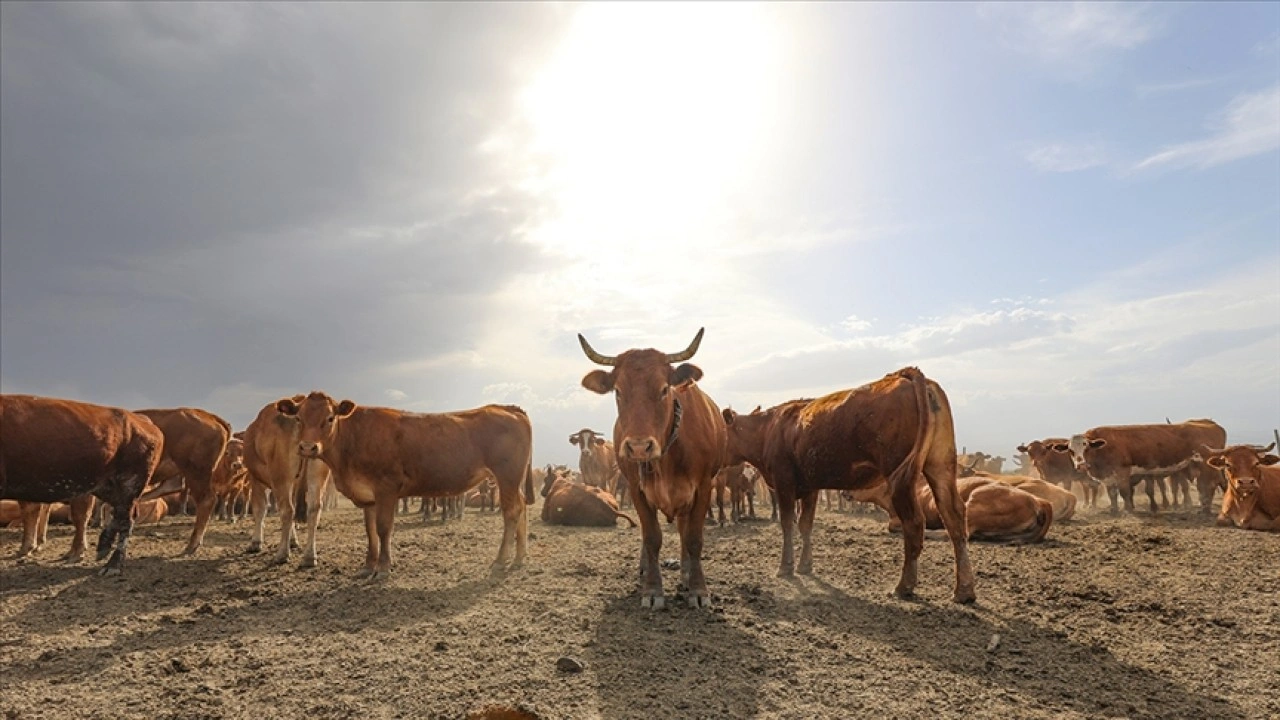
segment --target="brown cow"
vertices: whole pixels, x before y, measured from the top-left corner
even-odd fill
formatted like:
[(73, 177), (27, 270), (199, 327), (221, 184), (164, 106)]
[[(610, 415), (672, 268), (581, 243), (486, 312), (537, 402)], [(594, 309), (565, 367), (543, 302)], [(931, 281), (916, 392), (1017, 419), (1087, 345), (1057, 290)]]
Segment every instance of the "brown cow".
[[(924, 526), (915, 497), (915, 481), (922, 471), (936, 499), (953, 546), (956, 573), (955, 602), (974, 602), (974, 578), (968, 554), (964, 502), (956, 488), (956, 458), (953, 422), (949, 404), (943, 389), (912, 366), (887, 375), (877, 382), (812, 400), (795, 400), (747, 416), (725, 410), (729, 431), (730, 462), (748, 461), (760, 469), (777, 492), (784, 542), (779, 576), (812, 572), (811, 533), (819, 489), (866, 489), (888, 482), (893, 506), (904, 526), (904, 562), (896, 593), (900, 598), (913, 595), (917, 579), (917, 560), (923, 545)], [(803, 545), (798, 569), (794, 562), (792, 536), (797, 498), (801, 503), (800, 531)]]
[[(1054, 519), (1053, 505), (1045, 500), (984, 475), (957, 478), (956, 489), (965, 501), (968, 539), (992, 542), (1015, 543), (1037, 543), (1044, 539)], [(855, 500), (874, 504), (885, 510), (890, 516), (889, 529), (894, 532), (901, 531), (901, 521), (894, 510), (888, 485), (883, 484), (869, 490), (854, 491), (850, 494)], [(915, 491), (926, 529), (937, 530), (945, 527), (932, 493), (927, 484), (917, 481)]]
[(1157, 512), (1153, 482), (1169, 475), (1189, 469), (1201, 444), (1219, 448), (1225, 445), (1226, 431), (1212, 420), (1202, 419), (1177, 423), (1097, 427), (1072, 437), (1067, 444), (1055, 444), (1052, 449), (1061, 453), (1068, 453), (1076, 467), (1107, 486), (1112, 515), (1118, 512), (1117, 493), (1123, 497), (1126, 511), (1133, 511), (1133, 485), (1140, 479), (1147, 479), (1146, 488), (1152, 514)]
[[(322, 492), (330, 480), (329, 468), (322, 462), (312, 462), (298, 456), (298, 448), (301, 437), (301, 424), (295, 417), (283, 413), (277, 408), (285, 399), (265, 405), (244, 433), (244, 463), (249, 473), (254, 526), (247, 553), (261, 552), (267, 508), (266, 490), (270, 490), (276, 504), (281, 523), (280, 542), (271, 564), (287, 563), (294, 536), (295, 512), (307, 525), (307, 538), (300, 567), (314, 567), (317, 561), (316, 544), (316, 531), (322, 510)], [(306, 397), (298, 394), (290, 402), (299, 403)]]
[(87, 528), (95, 502), (94, 496), (87, 493), (69, 500), (64, 504), (39, 503), (20, 501), (14, 503), (23, 527), (23, 537), (17, 557), (22, 558), (39, 550), (47, 541), (47, 527), (51, 519), (72, 523), (74, 527), (72, 546), (60, 559), (69, 563), (81, 562), (86, 545)]
[(569, 437), (569, 442), (580, 449), (579, 467), (583, 484), (613, 492), (616, 488), (616, 477), (619, 471), (613, 443), (605, 440), (602, 434), (590, 429), (584, 428)]
[(1053, 506), (1053, 516), (1055, 521), (1067, 521), (1073, 517), (1078, 500), (1074, 493), (1040, 479), (1027, 476), (986, 473), (979, 473), (975, 477), (985, 477), (1019, 489), (1048, 502)]
[(1060, 485), (1069, 492), (1075, 484), (1080, 483), (1085, 500), (1090, 507), (1096, 507), (1100, 483), (1092, 478), (1086, 473), (1076, 468), (1069, 455), (1054, 451), (1052, 447), (1069, 443), (1069, 438), (1049, 438), (1030, 442), (1016, 447), (1020, 452), (1025, 453), (1042, 480)]
[(736, 523), (746, 518), (756, 518), (754, 503), (758, 473), (752, 465), (744, 462), (723, 468), (721, 472), (725, 478), (726, 484), (730, 492), (731, 504), (731, 519)]
[(1280, 456), (1269, 453), (1277, 446), (1274, 442), (1267, 446), (1236, 445), (1216, 450), (1206, 445), (1200, 448), (1199, 455), (1209, 466), (1224, 471), (1229, 483), (1217, 522), (1221, 525), (1233, 525), (1245, 529), (1280, 532), (1280, 467), (1275, 467), (1280, 461)]
[(630, 349), (615, 357), (598, 354), (581, 334), (577, 336), (588, 359), (613, 370), (595, 370), (583, 377), (582, 386), (601, 395), (614, 391), (618, 412), (612, 438), (642, 530), (641, 573), (641, 606), (661, 609), (665, 604), (659, 557), (663, 532), (656, 513), (661, 510), (668, 521), (675, 517), (681, 538), (681, 582), (686, 602), (693, 607), (710, 607), (710, 597), (702, 565), (704, 522), (708, 510), (714, 477), (725, 461), (726, 430), (717, 405), (695, 384), (704, 374), (698, 366), (685, 362), (696, 353), (705, 329), (700, 329), (689, 347), (672, 355), (653, 349)]
[(486, 405), (481, 408), (449, 413), (409, 413), (388, 408), (360, 407), (347, 399), (340, 402), (317, 390), (300, 402), (284, 398), (275, 405), (281, 415), (298, 421), (301, 435), (294, 452), (304, 460), (322, 460), (333, 472), (338, 490), (364, 511), (368, 543), (366, 562), (359, 575), (380, 578), (390, 573), (392, 562), (390, 542), (398, 499), (407, 495), (442, 497), (460, 494), (493, 477), (497, 481), (504, 522), (503, 536), (493, 568), (494, 573), (504, 571), (513, 539), (515, 546), (514, 568), (524, 564), (527, 535), (526, 504), (534, 502), (532, 480), (532, 427), (526, 412), (515, 406)]
[(219, 488), (213, 488), (215, 469), (223, 457), (232, 432), (229, 423), (212, 413), (194, 408), (146, 409), (137, 412), (151, 419), (165, 434), (163, 463), (155, 479), (162, 487), (143, 496), (143, 500), (154, 499), (181, 487), (183, 480), (196, 504), (196, 518), (189, 541), (182, 554), (191, 556), (201, 547), (207, 524), (213, 512)]
[(545, 498), (541, 514), (542, 521), (548, 524), (572, 526), (615, 527), (618, 517), (627, 520), (631, 527), (636, 527), (636, 521), (620, 511), (616, 500), (609, 492), (594, 487), (573, 483), (552, 473), (545, 477), (541, 495)]
[(164, 434), (150, 419), (123, 409), (29, 395), (0, 395), (0, 497), (35, 502), (65, 501), (89, 493), (114, 506), (112, 520), (101, 530), (96, 551), (99, 561), (111, 555), (102, 572), (110, 574), (122, 571), (128, 539), (133, 527), (131, 508), (150, 480), (163, 454)]

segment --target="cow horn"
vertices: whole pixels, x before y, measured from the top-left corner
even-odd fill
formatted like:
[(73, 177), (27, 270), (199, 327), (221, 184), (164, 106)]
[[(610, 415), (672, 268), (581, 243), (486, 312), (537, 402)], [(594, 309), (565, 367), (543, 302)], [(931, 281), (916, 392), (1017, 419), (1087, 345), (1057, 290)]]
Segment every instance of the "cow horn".
[(1205, 452), (1206, 456), (1217, 455), (1225, 452), (1225, 448), (1223, 449), (1215, 449), (1206, 444), (1202, 444), (1200, 447), (1201, 451)]
[(581, 346), (584, 352), (591, 361), (597, 364), (607, 366), (612, 366), (616, 365), (616, 357), (602, 355), (593, 349), (583, 335), (579, 333), (578, 337)]
[(685, 361), (693, 357), (697, 350), (704, 334), (705, 328), (700, 328), (692, 342), (684, 351), (674, 354), (668, 354), (666, 358), (668, 362), (672, 363)]
[(1265, 453), (1269, 452), (1276, 447), (1276, 443), (1274, 441), (1265, 447), (1260, 447), (1255, 445), (1250, 447), (1257, 452), (1261, 453)]

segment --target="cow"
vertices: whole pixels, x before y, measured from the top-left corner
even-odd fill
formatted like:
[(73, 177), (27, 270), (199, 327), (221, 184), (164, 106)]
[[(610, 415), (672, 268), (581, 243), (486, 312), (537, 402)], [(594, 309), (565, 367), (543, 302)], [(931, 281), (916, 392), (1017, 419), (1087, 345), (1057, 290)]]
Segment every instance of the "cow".
[(1200, 459), (1213, 468), (1223, 471), (1227, 479), (1228, 486), (1217, 521), (1218, 525), (1227, 526), (1233, 525), (1245, 529), (1280, 532), (1280, 467), (1276, 467), (1280, 457), (1270, 452), (1277, 446), (1274, 442), (1265, 447), (1250, 445), (1236, 445), (1220, 449), (1202, 445), (1198, 453)]
[(1065, 444), (1058, 443), (1052, 447), (1056, 452), (1069, 453), (1075, 466), (1106, 486), (1111, 500), (1111, 514), (1118, 513), (1117, 493), (1123, 498), (1126, 511), (1133, 511), (1133, 485), (1140, 479), (1147, 479), (1146, 488), (1152, 514), (1157, 512), (1153, 482), (1174, 473), (1186, 470), (1192, 466), (1194, 456), (1202, 444), (1220, 448), (1225, 445), (1226, 433), (1222, 427), (1207, 418), (1177, 423), (1096, 427), (1073, 437)]
[(748, 518), (756, 518), (754, 503), (758, 473), (754, 467), (745, 462), (726, 467), (721, 470), (730, 493), (731, 509), (731, 519), (736, 523)]
[(214, 486), (215, 470), (224, 457), (232, 431), (229, 423), (216, 415), (200, 409), (183, 407), (174, 409), (144, 409), (135, 412), (151, 419), (165, 435), (164, 454), (155, 479), (161, 486), (141, 496), (144, 502), (181, 489), (185, 486), (196, 503), (196, 516), (191, 535), (182, 555), (192, 555), (201, 547), (208, 522), (213, 513), (220, 488)]
[(664, 533), (656, 515), (660, 510), (668, 521), (675, 519), (681, 539), (681, 583), (686, 603), (695, 608), (708, 608), (711, 601), (702, 564), (704, 521), (709, 508), (714, 477), (724, 463), (726, 448), (726, 429), (717, 404), (696, 385), (703, 375), (701, 368), (686, 361), (695, 356), (705, 331), (701, 328), (687, 348), (677, 353), (665, 353), (655, 349), (629, 349), (614, 357), (597, 353), (580, 333), (577, 338), (588, 359), (611, 370), (594, 370), (583, 377), (582, 386), (599, 394), (614, 393), (618, 414), (612, 433), (620, 468), (640, 522), (642, 540), (640, 560), (642, 608), (662, 609), (665, 605), (659, 554)]
[(1065, 522), (1073, 517), (1078, 500), (1075, 494), (1041, 479), (1027, 476), (1003, 474), (979, 473), (975, 477), (984, 477), (1016, 488), (1048, 502), (1053, 506), (1053, 516), (1055, 521)]
[[(811, 532), (819, 489), (867, 489), (888, 483), (892, 506), (904, 527), (904, 563), (895, 594), (903, 598), (913, 596), (917, 580), (917, 560), (922, 548), (924, 526), (916, 500), (915, 483), (922, 472), (932, 492), (953, 548), (956, 576), (953, 600), (968, 604), (976, 599), (973, 574), (968, 553), (964, 500), (956, 489), (956, 456), (953, 420), (947, 397), (938, 383), (928, 380), (918, 368), (907, 367), (867, 385), (818, 398), (788, 401), (762, 412), (739, 415), (728, 409), (724, 413), (729, 435), (729, 462), (747, 461), (761, 470), (777, 494), (784, 543), (778, 576), (812, 573)], [(803, 544), (798, 568), (795, 563), (792, 540), (797, 499), (801, 504), (800, 530)]]
[[(971, 540), (1017, 544), (1040, 542), (1044, 539), (1054, 519), (1053, 505), (1047, 501), (985, 475), (974, 475), (956, 479), (957, 490), (965, 502), (967, 538)], [(889, 486), (883, 484), (869, 489), (846, 491), (853, 500), (873, 504), (885, 510), (890, 515), (889, 530), (893, 532), (901, 531), (902, 523), (894, 509)], [(915, 488), (915, 497), (923, 516), (925, 529), (937, 530), (945, 527), (931, 490), (926, 483), (917, 481)]]
[(1064, 446), (1069, 442), (1069, 438), (1048, 438), (1041, 440), (1036, 440), (1017, 447), (1020, 452), (1026, 454), (1030, 462), (1042, 480), (1062, 486), (1066, 491), (1072, 491), (1073, 485), (1080, 484), (1085, 502), (1091, 507), (1096, 507), (1100, 483), (1092, 478), (1086, 473), (1077, 469), (1068, 454), (1053, 451), (1055, 446)]
[(360, 407), (350, 400), (336, 401), (323, 392), (313, 391), (300, 402), (289, 398), (278, 400), (275, 411), (297, 423), (300, 433), (293, 452), (304, 462), (319, 460), (332, 470), (338, 490), (364, 511), (368, 545), (366, 562), (358, 577), (386, 578), (392, 568), (391, 538), (398, 499), (408, 495), (444, 497), (460, 494), (492, 478), (497, 482), (505, 529), (492, 573), (504, 572), (513, 540), (516, 549), (512, 568), (521, 566), (526, 558), (527, 530), (526, 504), (534, 501), (532, 479), (532, 426), (526, 413), (516, 406), (492, 405), (451, 413), (411, 413), (382, 407)]
[(606, 440), (600, 432), (584, 428), (568, 437), (572, 445), (578, 446), (580, 451), (579, 466), (583, 484), (613, 492), (616, 488), (616, 477), (619, 471), (613, 443)]
[(576, 484), (554, 474), (547, 474), (540, 495), (545, 499), (541, 513), (541, 520), (547, 524), (572, 526), (615, 527), (618, 517), (626, 520), (632, 528), (636, 527), (636, 521), (620, 511), (616, 500), (611, 493), (588, 485)]
[(275, 500), (281, 524), (280, 543), (270, 563), (274, 565), (287, 563), (294, 536), (295, 513), (307, 524), (307, 536), (300, 567), (309, 569), (317, 563), (316, 531), (322, 510), (322, 492), (330, 480), (329, 468), (322, 462), (314, 462), (299, 456), (298, 449), (301, 438), (301, 424), (297, 418), (278, 409), (287, 400), (295, 404), (302, 402), (306, 396), (297, 395), (266, 404), (244, 432), (244, 463), (250, 478), (251, 506), (254, 522), (248, 553), (261, 553), (267, 507), (267, 490)]
[(103, 526), (97, 545), (97, 560), (107, 559), (103, 574), (121, 573), (132, 528), (131, 508), (151, 479), (161, 459), (164, 447), (164, 434), (149, 418), (123, 409), (67, 400), (27, 395), (0, 395), (0, 497), (42, 503), (65, 501), (90, 493), (115, 508), (110, 522)]

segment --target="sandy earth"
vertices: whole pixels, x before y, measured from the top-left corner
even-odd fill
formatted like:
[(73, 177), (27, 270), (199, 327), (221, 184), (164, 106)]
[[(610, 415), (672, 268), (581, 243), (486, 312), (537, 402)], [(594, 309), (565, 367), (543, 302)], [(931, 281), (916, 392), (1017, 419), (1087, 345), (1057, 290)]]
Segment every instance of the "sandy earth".
[[(715, 606), (710, 612), (675, 606), (657, 613), (639, 608), (635, 571), (640, 531), (548, 527), (531, 507), (530, 563), (501, 580), (487, 575), (500, 535), (500, 518), (472, 509), (449, 526), (403, 515), (395, 532), (396, 566), (391, 580), (372, 584), (354, 579), (365, 552), (360, 513), (345, 503), (322, 520), (319, 568), (268, 567), (269, 554), (244, 555), (249, 526), (214, 522), (198, 557), (178, 559), (192, 520), (181, 516), (137, 529), (123, 577), (99, 577), (96, 562), (67, 567), (54, 561), (69, 545), (69, 528), (51, 528), (51, 541), (35, 563), (16, 563), (18, 530), (0, 531), (0, 718), (460, 718), (489, 706), (520, 709), (524, 718), (816, 718), (875, 717), (1055, 718), (1272, 718), (1280, 716), (1280, 536), (1218, 528), (1192, 510), (1112, 518), (1101, 510), (1086, 510), (1036, 546), (973, 545), (980, 604), (966, 608), (951, 604), (952, 554), (944, 539), (926, 541), (916, 602), (891, 599), (903, 547), (880, 517), (820, 511), (815, 530), (815, 576), (788, 582), (774, 577), (781, 541), (777, 523), (757, 522), (708, 529), (706, 568)], [(674, 531), (667, 533), (662, 557), (679, 557)], [(581, 662), (579, 673), (557, 669), (561, 656)], [(666, 572), (668, 596), (674, 595), (678, 572)], [(268, 538), (276, 537), (276, 518), (268, 518)]]

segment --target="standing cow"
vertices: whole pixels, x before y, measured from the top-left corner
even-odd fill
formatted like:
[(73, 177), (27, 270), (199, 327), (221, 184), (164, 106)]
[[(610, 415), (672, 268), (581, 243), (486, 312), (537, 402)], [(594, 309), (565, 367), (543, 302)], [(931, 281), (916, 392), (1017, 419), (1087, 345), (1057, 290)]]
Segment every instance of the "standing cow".
[(196, 502), (196, 518), (189, 541), (182, 554), (192, 556), (202, 545), (204, 535), (218, 498), (219, 488), (214, 487), (216, 469), (223, 459), (232, 432), (229, 423), (213, 413), (194, 408), (148, 409), (136, 411), (152, 420), (165, 436), (164, 450), (161, 467), (155, 475), (161, 486), (141, 498), (145, 502), (185, 487)]
[(1085, 502), (1091, 507), (1096, 507), (1100, 484), (1086, 473), (1076, 468), (1068, 454), (1054, 451), (1054, 447), (1059, 445), (1064, 446), (1069, 442), (1069, 438), (1049, 438), (1041, 440), (1037, 440), (1018, 446), (1019, 452), (1024, 453), (1040, 477), (1047, 482), (1061, 485), (1066, 491), (1071, 491), (1075, 483), (1081, 486)]
[(295, 513), (307, 524), (307, 539), (300, 567), (314, 567), (317, 561), (316, 532), (322, 509), (322, 492), (330, 480), (328, 467), (322, 462), (315, 462), (299, 456), (298, 449), (301, 438), (301, 424), (297, 418), (280, 410), (281, 403), (289, 402), (297, 404), (306, 398), (299, 394), (290, 400), (286, 398), (266, 405), (244, 432), (244, 463), (250, 478), (251, 506), (254, 522), (248, 553), (261, 552), (268, 503), (265, 491), (270, 490), (275, 501), (281, 524), (280, 542), (271, 564), (287, 563), (294, 536)]
[(580, 458), (579, 463), (582, 481), (586, 485), (602, 489), (612, 493), (616, 490), (616, 477), (619, 471), (613, 443), (605, 440), (601, 434), (593, 430), (585, 428), (569, 436), (569, 442), (580, 448)]
[(97, 547), (98, 561), (111, 555), (102, 572), (109, 574), (121, 572), (133, 523), (131, 512), (135, 500), (139, 497), (161, 461), (165, 437), (159, 428), (144, 416), (121, 409), (73, 401), (26, 395), (0, 395), (0, 497), (42, 503), (66, 501), (89, 492), (114, 508), (112, 519), (101, 530)]
[(685, 362), (696, 353), (705, 331), (701, 328), (690, 345), (680, 353), (670, 354), (653, 349), (630, 349), (617, 356), (605, 356), (595, 351), (581, 334), (577, 335), (586, 356), (594, 363), (613, 369), (589, 372), (582, 380), (583, 387), (600, 394), (614, 393), (618, 412), (613, 433), (621, 468), (639, 518), (643, 538), (640, 558), (642, 607), (664, 608), (665, 602), (659, 559), (663, 531), (656, 514), (660, 509), (668, 521), (675, 517), (681, 538), (681, 582), (687, 603), (694, 607), (710, 607), (710, 597), (702, 565), (704, 521), (710, 502), (713, 479), (725, 460), (726, 434), (724, 422), (715, 403), (696, 384), (703, 374), (699, 367)]
[(1111, 514), (1118, 513), (1117, 495), (1123, 498), (1125, 509), (1130, 512), (1134, 510), (1133, 487), (1139, 479), (1145, 479), (1151, 513), (1157, 512), (1154, 482), (1174, 473), (1185, 472), (1192, 467), (1199, 446), (1223, 447), (1226, 440), (1225, 430), (1212, 420), (1202, 419), (1177, 423), (1097, 427), (1072, 437), (1067, 444), (1054, 444), (1053, 449), (1060, 453), (1069, 453), (1075, 467), (1106, 486), (1111, 500)]
[(392, 561), (390, 541), (398, 500), (406, 496), (446, 497), (458, 495), (492, 478), (497, 482), (504, 523), (503, 536), (492, 571), (504, 571), (513, 540), (515, 547), (514, 568), (524, 564), (528, 534), (526, 504), (534, 502), (532, 472), (532, 428), (527, 414), (519, 407), (495, 405), (451, 413), (410, 413), (381, 407), (358, 407), (350, 399), (337, 402), (323, 392), (311, 392), (304, 400), (282, 399), (275, 406), (280, 415), (298, 424), (300, 435), (293, 452), (303, 462), (320, 460), (332, 470), (338, 490), (364, 511), (368, 545), (366, 563), (358, 576), (380, 578), (390, 574)]
[[(911, 367), (890, 374), (874, 383), (811, 400), (796, 400), (744, 416), (725, 409), (731, 462), (748, 461), (762, 471), (776, 491), (783, 534), (783, 546), (779, 577), (812, 572), (811, 532), (820, 489), (866, 490), (888, 482), (893, 507), (904, 528), (904, 562), (896, 593), (900, 598), (913, 595), (917, 580), (917, 560), (923, 545), (924, 525), (915, 495), (915, 483), (923, 471), (954, 549), (956, 580), (953, 599), (964, 604), (975, 600), (974, 579), (968, 554), (965, 505), (956, 487), (957, 463), (953, 421), (948, 401), (940, 386), (926, 378), (917, 368)], [(798, 569), (794, 561), (793, 540), (797, 499), (801, 504), (800, 528), (802, 547)]]

